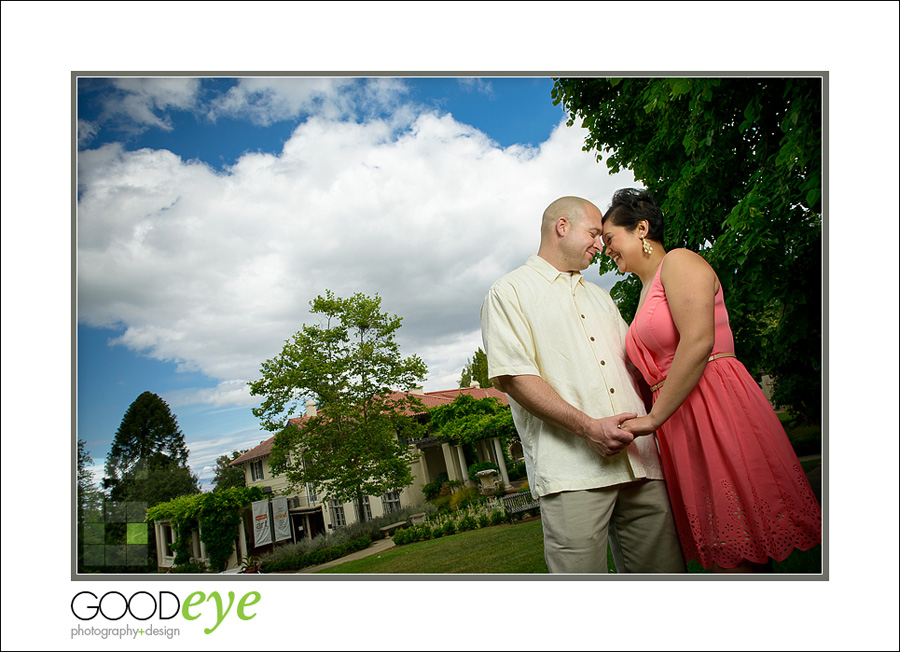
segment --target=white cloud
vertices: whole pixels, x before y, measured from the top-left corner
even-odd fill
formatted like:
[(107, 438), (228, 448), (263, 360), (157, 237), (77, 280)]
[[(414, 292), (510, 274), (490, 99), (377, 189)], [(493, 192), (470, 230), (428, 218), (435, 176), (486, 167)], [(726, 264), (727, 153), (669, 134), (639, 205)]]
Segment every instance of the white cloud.
[(129, 152), (114, 144), (79, 154), (79, 319), (91, 325), (124, 325), (125, 331), (117, 343), (188, 370), (198, 370), (221, 383), (216, 388), (185, 392), (172, 399), (184, 405), (200, 403), (216, 406), (253, 404), (243, 383), (258, 376), (259, 364), (279, 353), (285, 340), (310, 320), (309, 301), (329, 288), (342, 297), (358, 292), (381, 295), (384, 310), (405, 318), (398, 336), (406, 355), (419, 354), (431, 369), (426, 389), (453, 388), (466, 361), (480, 344), (479, 303), (492, 282), (537, 250), (540, 215), (547, 204), (561, 195), (580, 195), (605, 208), (614, 189), (633, 183), (629, 173), (612, 177), (582, 149), (583, 131), (560, 125), (542, 146), (500, 148), (482, 133), (447, 116), (399, 109), (390, 118), (353, 121), (317, 116), (299, 125), (279, 155), (248, 153), (223, 173), (196, 162), (185, 162), (170, 152), (145, 149)]
[(207, 117), (214, 121), (222, 117), (246, 119), (257, 125), (268, 126), (276, 122), (295, 118), (309, 114), (316, 114), (330, 120), (335, 120), (355, 115), (358, 110), (369, 111), (378, 111), (391, 104), (405, 89), (403, 82), (398, 79), (384, 78), (361, 81), (351, 77), (324, 78), (310, 77), (262, 77), (258, 78), (241, 78), (228, 92), (212, 101), (207, 111)]
[(107, 91), (103, 110), (94, 122), (82, 119), (78, 120), (78, 137), (79, 147), (86, 147), (102, 128), (113, 123), (118, 131), (128, 134), (140, 133), (151, 128), (155, 128), (170, 131), (174, 128), (168, 112), (174, 109), (190, 111), (196, 110), (201, 86), (199, 79), (186, 77), (169, 77), (161, 78), (146, 77), (142, 78), (119, 78), (112, 80), (112, 91)]
[(482, 78), (472, 77), (468, 78), (459, 78), (459, 86), (465, 90), (478, 92), (490, 97), (493, 97), (493, 87), (490, 81)]

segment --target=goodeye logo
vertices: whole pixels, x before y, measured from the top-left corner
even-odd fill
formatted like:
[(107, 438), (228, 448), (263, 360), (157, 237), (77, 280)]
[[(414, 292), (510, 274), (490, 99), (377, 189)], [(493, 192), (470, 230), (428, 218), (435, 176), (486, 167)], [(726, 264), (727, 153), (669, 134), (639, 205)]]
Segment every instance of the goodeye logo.
[[(159, 591), (156, 596), (146, 591), (138, 591), (128, 596), (118, 591), (110, 591), (98, 596), (90, 591), (81, 591), (72, 598), (71, 609), (74, 616), (82, 621), (91, 621), (99, 616), (108, 621), (119, 621), (127, 616), (143, 623), (156, 616), (163, 621), (171, 621), (179, 615), (187, 621), (196, 621), (206, 613), (208, 622), (215, 618), (214, 625), (203, 629), (205, 634), (210, 634), (216, 630), (234, 608), (234, 616), (243, 621), (252, 620), (257, 614), (247, 609), (260, 602), (261, 596), (257, 591), (249, 592), (241, 597), (235, 606), (235, 593), (229, 590), (227, 606), (218, 591), (211, 591), (208, 596), (202, 591), (192, 592), (183, 602), (171, 591)], [(177, 630), (167, 626), (159, 628), (142, 625), (137, 630), (131, 627), (101, 628), (93, 627), (83, 628), (79, 626), (72, 629), (72, 637), (86, 635), (121, 638), (126, 637), (134, 638), (139, 635), (164, 636), (168, 638), (181, 633)]]

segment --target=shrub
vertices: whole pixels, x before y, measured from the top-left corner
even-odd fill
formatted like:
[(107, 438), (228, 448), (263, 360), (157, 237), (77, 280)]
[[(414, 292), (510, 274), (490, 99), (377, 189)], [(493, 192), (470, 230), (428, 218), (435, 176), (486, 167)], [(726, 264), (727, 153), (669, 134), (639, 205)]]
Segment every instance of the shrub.
[(209, 573), (209, 568), (206, 562), (202, 560), (194, 560), (189, 562), (174, 565), (169, 572), (174, 573)]
[(456, 522), (450, 519), (445, 522), (441, 528), (440, 528), (443, 536), (449, 536), (456, 533), (457, 529)]
[(449, 506), (451, 510), (457, 510), (478, 502), (482, 501), (483, 499), (478, 489), (473, 487), (463, 487), (450, 496)]
[(405, 528), (397, 531), (393, 536), (393, 542), (397, 545), (403, 545), (425, 540), (432, 538), (432, 528), (425, 526), (415, 526), (410, 528)]
[(450, 495), (444, 495), (436, 498), (431, 501), (431, 503), (438, 512), (445, 511), (449, 511), (451, 508), (450, 504), (452, 496)]
[(527, 474), (524, 461), (521, 461), (508, 468), (508, 476), (511, 481), (520, 479), (527, 476)]
[(373, 540), (367, 536), (363, 536), (345, 543), (326, 548), (322, 548), (308, 553), (295, 556), (289, 556), (276, 560), (263, 562), (260, 571), (266, 573), (284, 571), (299, 570), (303, 568), (328, 562), (353, 552), (367, 548)]
[(439, 496), (441, 492), (444, 483), (449, 480), (448, 476), (445, 472), (441, 472), (434, 481), (424, 485), (422, 490), (426, 500), (430, 501)]
[(461, 532), (476, 529), (477, 527), (477, 522), (471, 515), (467, 514), (459, 521), (458, 526), (458, 530)]

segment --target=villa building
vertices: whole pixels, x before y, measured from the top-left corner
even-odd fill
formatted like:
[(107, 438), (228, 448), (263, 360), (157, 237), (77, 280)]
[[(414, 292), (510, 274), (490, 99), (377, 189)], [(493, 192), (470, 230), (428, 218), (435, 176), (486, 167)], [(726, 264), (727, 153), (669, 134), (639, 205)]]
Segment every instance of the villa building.
[[(284, 477), (272, 473), (268, 461), (274, 441), (274, 435), (234, 460), (230, 465), (241, 468), (245, 472), (246, 486), (257, 486), (271, 496), (285, 495), (288, 500), (289, 518), (293, 539), (309, 538), (360, 520), (357, 504), (323, 500), (322, 496), (313, 485), (291, 489)], [(445, 441), (435, 436), (407, 442), (419, 454), (410, 467), (414, 480), (412, 485), (378, 496), (365, 496), (363, 502), (366, 520), (384, 515), (405, 507), (424, 504), (423, 486), (434, 481), (443, 473), (450, 480), (470, 484), (468, 469), (462, 447)], [(507, 396), (496, 389), (475, 387), (427, 392), (420, 390), (410, 392), (418, 398), (426, 409), (450, 403), (462, 393), (477, 399), (493, 397), (508, 405)], [(478, 461), (494, 462), (499, 468), (502, 482), (508, 485), (509, 480), (499, 437), (477, 441), (475, 448)], [(304, 420), (317, 414), (315, 403), (308, 401), (305, 416), (290, 419), (290, 423), (300, 425)], [(412, 416), (423, 421), (429, 417), (425, 410)]]

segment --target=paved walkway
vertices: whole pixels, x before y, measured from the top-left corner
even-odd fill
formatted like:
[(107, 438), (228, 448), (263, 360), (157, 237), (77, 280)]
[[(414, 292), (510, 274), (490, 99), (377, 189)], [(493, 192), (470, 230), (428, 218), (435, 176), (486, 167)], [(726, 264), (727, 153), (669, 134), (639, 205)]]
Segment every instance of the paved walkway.
[(368, 548), (322, 564), (305, 568), (295, 572), (300, 573), (314, 573), (320, 570), (338, 565), (350, 561), (386, 551), (395, 546), (390, 537), (373, 542)]

